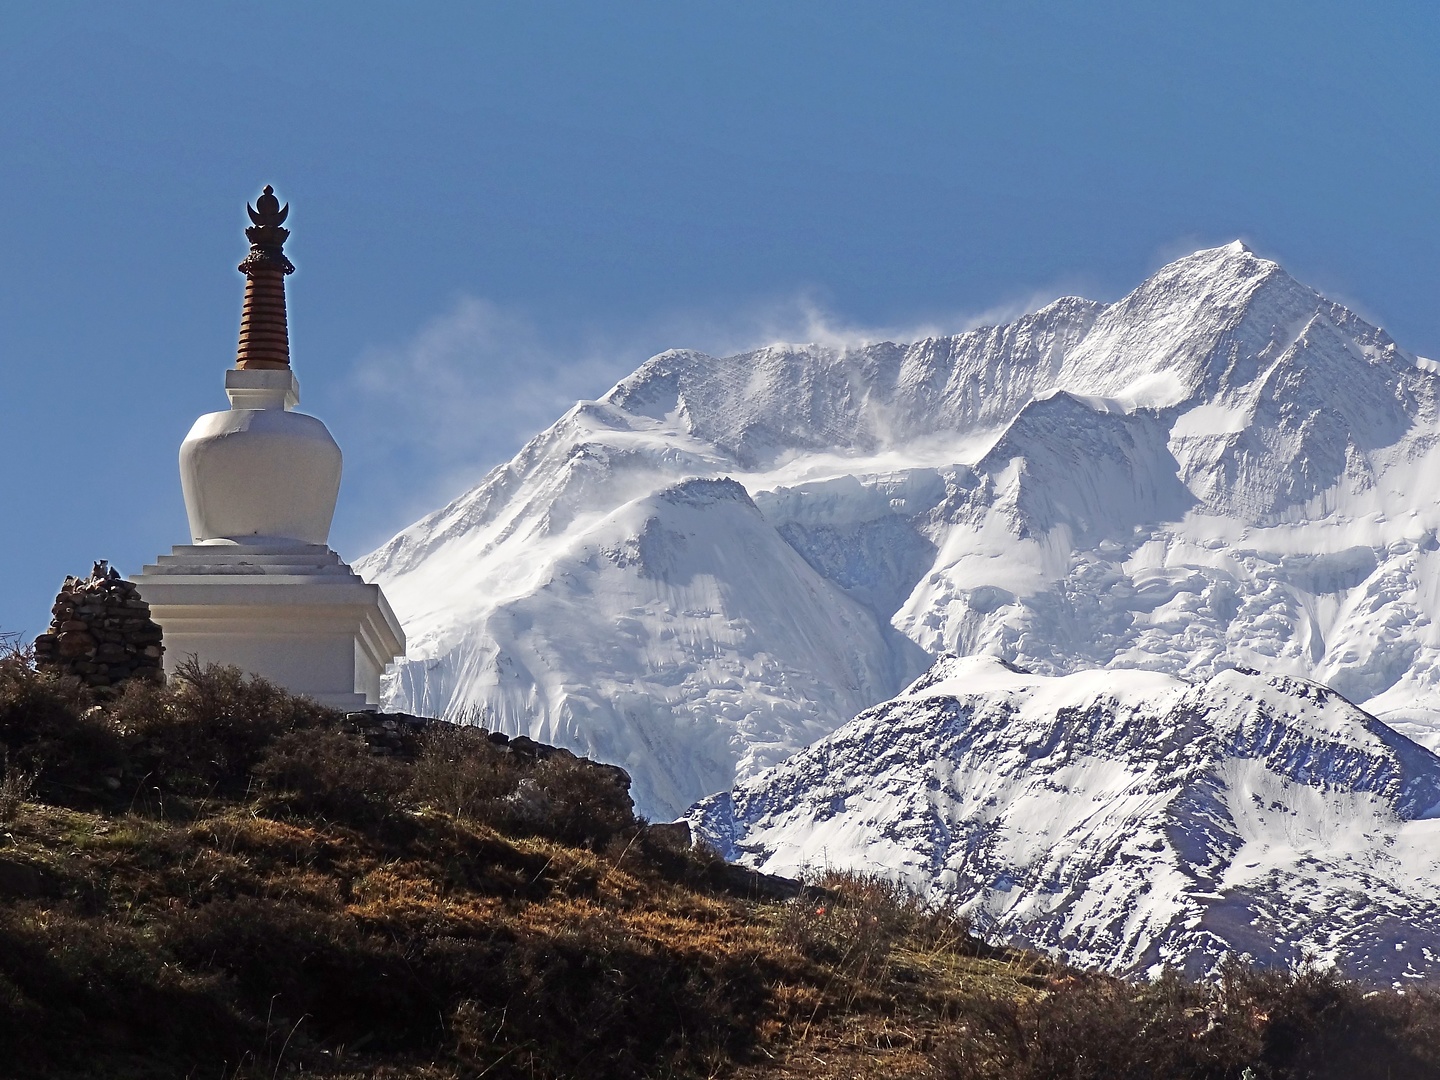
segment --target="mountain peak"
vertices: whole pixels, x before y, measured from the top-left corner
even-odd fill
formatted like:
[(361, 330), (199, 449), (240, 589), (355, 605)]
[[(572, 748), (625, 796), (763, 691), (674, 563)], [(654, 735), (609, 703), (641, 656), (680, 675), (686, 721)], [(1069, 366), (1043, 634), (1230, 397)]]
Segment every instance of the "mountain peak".
[(1066, 297), (1006, 323), (904, 344), (774, 346), (725, 357), (677, 348), (654, 355), (597, 402), (579, 404), (453, 505), (417, 523), (357, 568), (382, 583), (414, 646), (390, 690), (393, 707), (490, 717), (508, 732), (622, 754), (643, 810), (671, 812), (763, 762), (777, 760), (892, 694), (924, 667), (923, 651), (989, 652), (1049, 676), (1105, 667), (1147, 668), (1199, 681), (1233, 663), (1322, 677), (1362, 703), (1385, 694), (1385, 708), (1429, 710), (1440, 689), (1440, 647), (1429, 628), (1440, 619), (1440, 559), (1432, 559), (1440, 500), (1421, 478), (1434, 472), (1435, 377), (1403, 359), (1387, 336), (1236, 241), (1174, 259), (1113, 305)]
[(1161, 290), (1191, 290), (1203, 295), (1210, 295), (1216, 302), (1243, 305), (1254, 290), (1268, 281), (1278, 278), (1318, 300), (1319, 295), (1295, 281), (1279, 263), (1259, 256), (1239, 239), (1227, 244), (1198, 250), (1170, 261), (1153, 273), (1116, 306), (1124, 306), (1131, 297), (1142, 296)]

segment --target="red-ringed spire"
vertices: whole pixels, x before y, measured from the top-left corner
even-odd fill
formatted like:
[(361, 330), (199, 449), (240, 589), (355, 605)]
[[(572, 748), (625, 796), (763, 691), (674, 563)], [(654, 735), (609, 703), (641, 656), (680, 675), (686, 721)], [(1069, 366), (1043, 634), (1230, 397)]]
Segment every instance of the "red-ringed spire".
[(254, 208), (246, 205), (252, 225), (245, 233), (251, 244), (250, 252), (238, 269), (247, 276), (235, 367), (244, 370), (289, 369), (290, 356), (284, 278), (295, 269), (283, 252), (283, 245), (290, 232), (281, 226), (288, 215), (288, 203), (282, 208), (270, 185), (266, 185)]

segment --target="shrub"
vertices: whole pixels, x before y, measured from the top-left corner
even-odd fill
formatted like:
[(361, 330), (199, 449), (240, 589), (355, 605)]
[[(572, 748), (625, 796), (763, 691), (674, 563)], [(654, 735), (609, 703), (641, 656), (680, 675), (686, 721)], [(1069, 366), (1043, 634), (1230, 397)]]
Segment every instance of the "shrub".
[(25, 652), (13, 648), (0, 657), (0, 748), (6, 752), (11, 767), (38, 778), (38, 789), (45, 798), (66, 805), (77, 798), (88, 802), (87, 793), (99, 786), (100, 775), (116, 770), (121, 759), (120, 742), (87, 690), (74, 679), (58, 677), (36, 671)]
[(1334, 971), (1307, 970), (1294, 977), (1249, 975), (1240, 979), (1254, 1011), (1265, 1014), (1263, 1062), (1277, 1080), (1294, 1080), (1311, 1077), (1339, 1080), (1359, 1076), (1382, 1076), (1395, 1080), (1418, 1080), (1440, 1076), (1440, 993), (1432, 987), (1409, 987), (1405, 991), (1371, 990), (1343, 979)]
[(338, 727), (341, 714), (279, 688), (259, 676), (247, 676), (233, 666), (201, 665), (192, 658), (180, 664), (166, 687), (130, 681), (109, 711), (110, 720), (127, 740), (132, 769), (171, 791), (190, 795), (237, 794), (247, 790), (251, 774), (270, 743), (287, 732)]
[(247, 1015), (271, 1017), (270, 1027), (297, 1028), (291, 1049), (300, 1054), (315, 1041), (349, 1044), (366, 1037), (383, 1047), (422, 1046), (433, 1042), (439, 1031), (441, 998), (391, 935), (370, 933), (356, 920), (265, 898), (218, 899), (177, 917), (164, 936), (169, 950), (191, 970), (221, 975), (233, 985), (238, 1004)]
[(1296, 974), (1260, 971), (1228, 965), (1218, 981), (1195, 983), (1169, 973), (1152, 983), (1132, 984), (1104, 976), (1068, 974), (1051, 980), (1044, 995), (1025, 1003), (980, 1000), (969, 1004), (937, 1057), (942, 1075), (952, 1080), (1033, 1080), (1061, 1076), (1084, 1080), (1240, 1080), (1343, 1080), (1364, 1075), (1413, 1080), (1440, 1075), (1440, 995), (1433, 990), (1369, 991), (1330, 972), (1307, 971)]
[(417, 801), (460, 819), (479, 822), (496, 822), (502, 815), (503, 801), (514, 792), (522, 774), (512, 755), (503, 754), (489, 740), (484, 731), (476, 728), (435, 725), (423, 737), (420, 752), (415, 763), (410, 794)]
[(493, 942), (454, 939), (437, 941), (424, 958), (435, 966), (432, 981), (446, 980), (461, 997), (449, 1016), (450, 1031), (460, 1055), (478, 1076), (620, 1078), (718, 1076), (718, 1063), (744, 1059), (755, 1042), (756, 1019), (769, 996), (763, 972), (745, 958), (722, 956), (683, 959), (624, 937), (576, 936), (570, 938)]
[(408, 787), (410, 767), (401, 762), (375, 755), (361, 737), (340, 732), (304, 730), (283, 733), (265, 749), (253, 773), (269, 790), (281, 795), (285, 803), (301, 813), (322, 815), (355, 824), (379, 820), (392, 810), (396, 799)]
[(826, 963), (840, 963), (856, 967), (873, 966), (885, 959), (894, 943), (901, 941), (933, 951), (947, 951), (965, 955), (978, 955), (980, 944), (972, 937), (970, 920), (947, 901), (928, 901), (901, 882), (860, 872), (832, 871), (815, 878), (805, 892), (787, 903), (777, 929), (781, 940), (810, 957)]
[(19, 768), (10, 763), (8, 747), (0, 760), (0, 823), (9, 823), (15, 819), (23, 802), (29, 797), (35, 785), (36, 774)]
[(411, 798), (462, 819), (529, 832), (574, 843), (602, 846), (620, 831), (637, 825), (624, 771), (594, 763), (559, 750), (543, 758), (528, 758), (495, 746), (481, 729), (438, 725), (426, 735), (415, 767)]
[[(259, 1044), (258, 1024), (234, 1013), (214, 980), (188, 973), (157, 948), (152, 936), (118, 922), (87, 919), (64, 907), (0, 904), (0, 1070), (6, 1077), (60, 1075), (56, 1062), (132, 1056), (150, 1063), (150, 1069), (130, 1075), (188, 1075), (199, 1062), (237, 1061), (245, 1044)], [(101, 1070), (83, 1069), (65, 1075), (101, 1075)]]
[(217, 900), (175, 917), (163, 935), (167, 950), (188, 970), (227, 984), (242, 1015), (267, 1018), (267, 1030), (296, 1031), (285, 1060), (295, 1068), (318, 1063), (316, 1049), (362, 1043), (368, 1052), (434, 1053), (448, 1047), (459, 1053), (467, 1076), (616, 1078), (711, 1075), (713, 1062), (744, 1051), (753, 1039), (754, 1017), (767, 998), (763, 974), (743, 957), (685, 958), (634, 940), (611, 923), (516, 936), (511, 928), (473, 928), (415, 934), (400, 918), (381, 924), (265, 899)]
[[(523, 800), (530, 793), (518, 789), (511, 799), (517, 821), (532, 825), (548, 836), (576, 844), (603, 845), (619, 832), (636, 824), (632, 801), (615, 771), (561, 752), (538, 762), (527, 782), (534, 784), (538, 799)], [(539, 807), (544, 814), (537, 824), (528, 819)]]

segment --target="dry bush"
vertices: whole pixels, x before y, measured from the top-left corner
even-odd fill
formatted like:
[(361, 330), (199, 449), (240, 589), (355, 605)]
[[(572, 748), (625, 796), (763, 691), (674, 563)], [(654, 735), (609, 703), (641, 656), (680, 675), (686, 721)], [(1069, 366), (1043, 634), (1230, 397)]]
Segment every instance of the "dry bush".
[(1265, 1014), (1263, 1064), (1270, 1071), (1256, 1074), (1286, 1080), (1315, 1077), (1327, 1080), (1376, 1075), (1392, 1080), (1418, 1080), (1440, 1076), (1440, 990), (1424, 986), (1372, 991), (1360, 984), (1345, 981), (1332, 971), (1310, 970), (1293, 977), (1249, 974), (1242, 980), (1253, 1010)]
[(138, 789), (188, 795), (243, 794), (268, 744), (286, 732), (335, 728), (340, 722), (340, 715), (233, 668), (184, 663), (168, 686), (133, 679), (102, 706), (76, 679), (36, 670), (23, 652), (13, 650), (0, 659), (0, 743), (16, 770), (39, 776), (38, 792), (48, 801), (63, 805), (135, 805)]
[(461, 820), (491, 823), (500, 819), (504, 800), (514, 792), (521, 774), (513, 756), (501, 753), (488, 739), (484, 731), (476, 728), (435, 725), (422, 736), (421, 750), (415, 762), (410, 796), (418, 801)]
[[(685, 957), (618, 938), (594, 939), (520, 941), (502, 951), (493, 943), (453, 940), (439, 944), (430, 957), (439, 960), (442, 949), (452, 967), (453, 985), (465, 995), (449, 1015), (451, 1034), (459, 1057), (485, 1077), (579, 1077), (624, 1080), (640, 1077), (704, 1077), (720, 1075), (719, 1063), (745, 1059), (756, 1042), (756, 1031), (769, 995), (761, 970), (735, 956)], [(518, 1011), (510, 1002), (526, 1003)]]
[(215, 900), (174, 920), (162, 936), (168, 951), (185, 969), (226, 984), (244, 1015), (268, 1017), (267, 1028), (296, 1029), (287, 1059), (292, 1067), (313, 1068), (323, 1047), (363, 1045), (367, 1054), (454, 1054), (473, 1076), (614, 1078), (706, 1075), (699, 1065), (746, 1052), (767, 993), (762, 974), (740, 958), (684, 956), (633, 941), (608, 919), (554, 933), (517, 933), (514, 925), (428, 926), (374, 912), (365, 920), (270, 900)]
[(41, 758), (61, 750), (81, 724), (80, 717), (94, 701), (76, 680), (55, 678), (36, 671), (24, 654), (13, 652), (0, 658), (0, 740), (11, 752), (28, 757)]
[(199, 664), (192, 658), (181, 663), (165, 688), (138, 681), (129, 682), (108, 712), (110, 721), (126, 740), (130, 769), (167, 790), (189, 795), (238, 794), (248, 789), (251, 774), (269, 743), (288, 732), (334, 728), (342, 722), (340, 714), (302, 697), (294, 695), (257, 676), (247, 676), (235, 667)]
[(1172, 1077), (1219, 1078), (1236, 1076), (1259, 1055), (1260, 1039), (1250, 1017), (1240, 1008), (1225, 1009), (1210, 986), (1186, 982), (1170, 974), (1153, 983), (1136, 987), (1109, 980), (1083, 980), (1021, 1012), (1030, 1046), (1027, 1064), (1030, 1076), (1074, 1075), (1080, 1077)]
[(849, 872), (830, 872), (813, 881), (801, 894), (784, 903), (775, 931), (780, 943), (801, 954), (823, 975), (823, 990), (800, 1011), (788, 1010), (802, 1043), (817, 1024), (844, 1023), (840, 1018), (897, 1011), (902, 996), (923, 1013), (950, 1009), (922, 988), (932, 963), (944, 969), (961, 957), (974, 957), (982, 946), (969, 935), (969, 922), (948, 904), (928, 902), (902, 884), (878, 876)]
[(113, 1067), (81, 1067), (63, 1074), (56, 1066), (60, 1061), (132, 1060), (149, 1065), (126, 1076), (186, 1075), (196, 1061), (238, 1061), (244, 1045), (260, 1045), (263, 1024), (236, 1014), (214, 978), (185, 972), (144, 932), (115, 921), (88, 920), (64, 906), (0, 905), (0, 1071), (7, 1077), (110, 1075)]
[(1083, 1080), (1171, 1080), (1236, 1077), (1260, 1055), (1256, 1029), (1223, 1022), (1226, 1014), (1214, 1008), (1209, 988), (1168, 977), (1156, 984), (1138, 987), (1113, 978), (1072, 976), (1058, 978), (1043, 996), (1026, 1004), (1010, 999), (981, 998), (966, 1004), (947, 1043), (938, 1051), (937, 1060), (947, 1080), (1035, 1080), (1060, 1076)]
[(405, 763), (375, 755), (362, 738), (341, 731), (289, 731), (275, 738), (263, 752), (254, 770), (254, 777), (291, 809), (303, 814), (326, 816), (354, 825), (380, 820), (395, 810), (398, 797), (409, 787), (411, 769)]
[(926, 900), (902, 883), (876, 875), (854, 872), (830, 871), (812, 880), (808, 892), (787, 903), (777, 931), (782, 941), (813, 958), (828, 963), (848, 963), (864, 966), (882, 962), (896, 942), (928, 951), (945, 951), (974, 956), (981, 947), (972, 935), (970, 921), (948, 902)]
[(4, 770), (0, 778), (0, 823), (9, 823), (15, 820), (24, 801), (29, 798), (35, 786), (37, 774), (11, 765), (8, 747), (0, 760), (0, 769)]
[(24, 650), (11, 650), (0, 658), (0, 744), (14, 767), (23, 773), (42, 774), (38, 789), (45, 798), (65, 804), (79, 798), (82, 803), (101, 775), (116, 768), (123, 754), (120, 742), (88, 692), (78, 681), (36, 671)]
[(425, 735), (409, 794), (415, 800), (461, 819), (592, 846), (603, 846), (619, 832), (637, 825), (623, 772), (558, 751), (543, 759), (528, 759), (497, 746), (479, 729), (438, 725)]
[(1251, 970), (1231, 963), (1215, 981), (1189, 982), (1170, 972), (1152, 983), (1134, 984), (1107, 977), (1070, 974), (1051, 980), (1047, 993), (1028, 1002), (980, 1000), (967, 1007), (936, 1059), (947, 1080), (1039, 1080), (1062, 1076), (1083, 1080), (1345, 1080), (1366, 1075), (1411, 1080), (1440, 1076), (1440, 995), (1432, 990), (1370, 991), (1331, 972), (1308, 971), (1297, 974)]
[(233, 989), (238, 1006), (250, 1016), (270, 1016), (270, 1026), (290, 1027), (302, 1019), (293, 1048), (302, 1060), (306, 1048), (316, 1042), (351, 1044), (366, 1036), (381, 1049), (434, 1044), (440, 1030), (441, 993), (427, 983), (402, 944), (387, 933), (368, 933), (358, 920), (282, 901), (241, 897), (233, 900), (217, 899), (176, 919), (163, 935), (170, 952), (189, 969), (221, 976)]
[[(627, 786), (623, 786), (614, 770), (562, 753), (557, 753), (537, 763), (528, 779), (539, 794), (522, 814), (521, 789), (512, 798), (516, 808), (516, 818), (534, 826), (544, 834), (569, 843), (602, 846), (618, 833), (637, 824)], [(538, 809), (541, 815), (537, 824), (527, 819)]]

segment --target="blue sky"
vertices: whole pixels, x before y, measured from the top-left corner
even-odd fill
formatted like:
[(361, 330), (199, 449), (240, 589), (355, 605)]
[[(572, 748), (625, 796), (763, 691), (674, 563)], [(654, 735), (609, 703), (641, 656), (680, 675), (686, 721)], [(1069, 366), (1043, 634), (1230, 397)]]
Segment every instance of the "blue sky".
[(1174, 254), (1238, 238), (1385, 326), (1407, 349), (1440, 355), (1439, 14), (1428, 4), (1263, 3), (536, 3), (5, 5), (0, 11), (0, 454), (0, 630), (38, 633), (62, 578), (105, 556), (130, 573), (187, 536), (174, 460), (194, 416), (224, 406), (222, 371), (232, 362), (242, 288), (244, 205), (268, 181), (290, 203), (292, 346), (306, 409), (326, 419), (348, 458), (332, 544), (350, 560), (472, 484), (577, 398), (596, 396), (654, 352), (676, 345), (721, 352), (764, 341), (961, 327), (1072, 291), (1113, 300)]

